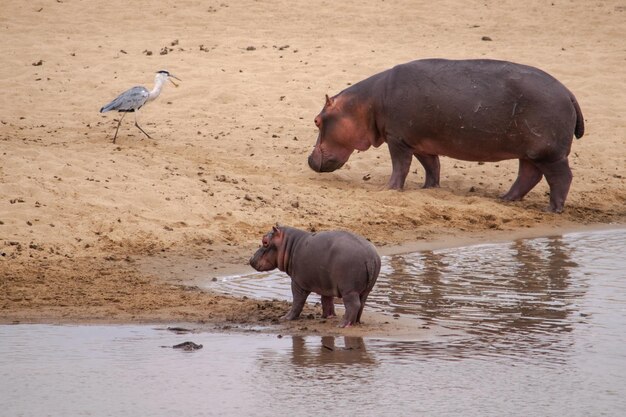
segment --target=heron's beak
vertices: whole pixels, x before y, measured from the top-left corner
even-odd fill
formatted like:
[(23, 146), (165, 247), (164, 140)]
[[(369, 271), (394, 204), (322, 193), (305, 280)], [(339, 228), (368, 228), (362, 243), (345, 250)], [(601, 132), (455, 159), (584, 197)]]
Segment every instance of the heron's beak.
[(181, 80), (177, 77), (172, 74), (169, 74), (168, 80), (176, 87), (178, 87), (178, 83), (177, 85), (172, 79), (173, 78), (179, 81), (183, 81)]

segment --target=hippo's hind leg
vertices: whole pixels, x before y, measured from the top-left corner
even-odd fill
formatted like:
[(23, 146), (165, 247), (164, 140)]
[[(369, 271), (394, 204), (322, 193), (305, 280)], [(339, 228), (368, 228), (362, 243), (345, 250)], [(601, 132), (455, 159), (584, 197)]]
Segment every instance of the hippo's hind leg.
[(356, 322), (356, 323), (360, 323), (363, 310), (370, 291), (364, 291), (364, 292), (360, 294), (360, 307), (357, 315)]
[(536, 164), (545, 176), (550, 188), (550, 211), (557, 213), (561, 213), (564, 207), (565, 201), (567, 197), (573, 176), (569, 165), (567, 157), (565, 157), (556, 161), (536, 163)]
[(336, 314), (334, 308), (334, 297), (332, 296), (321, 296), (322, 310), (322, 317), (325, 318), (336, 317)]
[(358, 318), (361, 307), (360, 296), (358, 292), (353, 291), (343, 295), (343, 300), (345, 308), (345, 314), (342, 322), (338, 327), (348, 327), (358, 322), (357, 318)]
[(299, 317), (302, 311), (305, 304), (307, 298), (310, 292), (303, 289), (299, 286), (292, 280), (291, 285), (292, 292), (293, 296), (293, 301), (292, 306), (289, 312), (285, 316), (281, 317), (286, 320), (293, 320)]
[(508, 192), (500, 198), (509, 201), (516, 201), (520, 200), (533, 188), (534, 188), (541, 179), (543, 175), (541, 170), (531, 161), (526, 159), (519, 159), (519, 166), (518, 177)]
[(438, 188), (440, 179), (440, 163), (438, 155), (433, 155), (421, 154), (415, 153), (414, 155), (422, 165), (425, 170), (425, 180), (424, 184), (422, 188)]

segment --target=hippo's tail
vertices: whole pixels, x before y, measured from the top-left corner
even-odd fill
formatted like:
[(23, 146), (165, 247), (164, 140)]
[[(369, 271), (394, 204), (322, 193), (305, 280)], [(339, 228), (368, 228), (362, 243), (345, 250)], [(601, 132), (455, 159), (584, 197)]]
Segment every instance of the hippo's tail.
[(584, 119), (579, 105), (574, 95), (570, 93), (570, 98), (575, 110), (577, 119), (576, 118), (576, 123), (574, 132), (576, 139), (581, 138), (584, 134), (585, 129), (584, 124)]

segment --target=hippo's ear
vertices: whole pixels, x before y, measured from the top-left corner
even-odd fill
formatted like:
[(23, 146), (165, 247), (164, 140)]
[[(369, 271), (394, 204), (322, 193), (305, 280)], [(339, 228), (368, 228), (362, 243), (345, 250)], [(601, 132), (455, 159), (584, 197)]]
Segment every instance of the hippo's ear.
[(325, 98), (325, 107), (332, 107), (333, 103), (333, 101), (326, 93)]
[[(280, 242), (283, 236), (283, 231), (279, 225), (278, 224), (275, 226), (273, 226), (271, 234), (271, 237), (274, 242)], [(274, 239), (278, 239), (279, 240), (274, 240)]]

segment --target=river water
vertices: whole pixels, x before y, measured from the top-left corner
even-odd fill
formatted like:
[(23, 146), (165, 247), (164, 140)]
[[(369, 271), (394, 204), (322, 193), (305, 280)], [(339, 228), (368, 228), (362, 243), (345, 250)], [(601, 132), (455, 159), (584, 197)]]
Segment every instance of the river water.
[[(486, 244), (384, 257), (381, 275), (364, 311), (364, 321), (371, 310), (418, 319), (424, 324), (453, 329), (449, 336), (416, 340), (319, 336), (280, 336), (256, 332), (176, 334), (153, 326), (72, 326), (26, 325), (0, 326), (0, 416), (292, 416), (320, 414), (375, 416), (626, 416), (626, 229), (609, 231), (576, 233), (500, 244)], [(206, 286), (239, 295), (290, 299), (289, 278), (276, 272), (227, 277)], [(189, 352), (164, 347), (190, 340), (204, 345), (203, 349)]]

